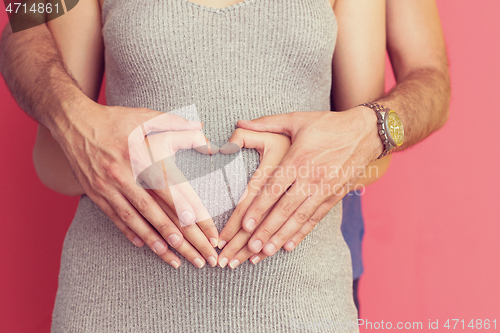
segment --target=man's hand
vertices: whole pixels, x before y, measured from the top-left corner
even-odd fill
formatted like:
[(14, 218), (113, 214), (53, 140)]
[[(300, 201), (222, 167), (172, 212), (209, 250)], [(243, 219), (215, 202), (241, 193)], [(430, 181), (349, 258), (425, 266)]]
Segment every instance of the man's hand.
[[(291, 238), (298, 233), (298, 237), (307, 235), (322, 218), (337, 204), (356, 182), (368, 164), (379, 156), (383, 149), (381, 140), (377, 133), (376, 116), (372, 110), (364, 107), (358, 107), (342, 112), (294, 112), (289, 114), (268, 116), (250, 121), (238, 121), (238, 127), (263, 132), (285, 133), (291, 137), (292, 145), (277, 168), (264, 186), (267, 190), (261, 192), (241, 216), (244, 230), (253, 234), (248, 243), (248, 250), (254, 253), (262, 252), (266, 255), (273, 255)], [(285, 250), (292, 250), (297, 244), (290, 240), (285, 246)]]
[[(131, 167), (128, 139), (133, 130), (159, 115), (162, 122), (154, 122), (154, 126), (149, 126), (146, 133), (168, 131), (197, 131), (199, 135), (192, 135), (190, 145), (194, 147), (207, 143), (201, 131), (202, 126), (201, 122), (192, 122), (175, 115), (141, 108), (109, 107), (100, 105), (86, 99), (74, 106), (75, 112), (68, 113), (66, 117), (59, 120), (58, 130), (52, 133), (62, 148), (77, 179), (87, 194), (115, 224), (125, 235), (128, 239), (138, 246), (142, 246), (144, 242), (165, 261), (178, 268), (180, 260), (169, 250), (165, 240), (174, 248), (182, 251), (185, 244), (182, 233), (151, 196), (142, 188), (136, 184)], [(200, 237), (200, 231), (192, 232), (199, 227), (194, 225), (183, 233), (211, 264), (215, 265), (217, 256), (213, 246), (217, 245), (218, 233), (211, 219), (203, 222), (200, 227), (206, 237)], [(206, 264), (203, 258), (192, 253), (187, 256), (198, 268)], [(158, 197), (172, 204), (176, 196), (170, 196), (164, 191), (158, 191)], [(191, 206), (190, 214), (198, 209)], [(161, 137), (161, 133), (149, 137)]]

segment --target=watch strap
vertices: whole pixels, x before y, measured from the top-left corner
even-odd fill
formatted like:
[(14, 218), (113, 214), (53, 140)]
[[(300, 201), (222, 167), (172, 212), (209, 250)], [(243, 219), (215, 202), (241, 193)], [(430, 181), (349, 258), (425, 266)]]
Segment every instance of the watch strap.
[(383, 152), (376, 158), (379, 159), (385, 156), (393, 151), (395, 147), (390, 142), (386, 127), (385, 126), (385, 117), (390, 110), (381, 105), (377, 103), (372, 102), (370, 103), (364, 103), (358, 106), (363, 106), (372, 109), (375, 113), (377, 117), (377, 123), (378, 133), (382, 141), (384, 148)]

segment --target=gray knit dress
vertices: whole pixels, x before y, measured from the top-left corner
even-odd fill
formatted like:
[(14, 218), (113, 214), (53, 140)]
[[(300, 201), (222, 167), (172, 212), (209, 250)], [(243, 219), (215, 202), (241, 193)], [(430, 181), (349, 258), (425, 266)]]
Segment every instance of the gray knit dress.
[[(340, 332), (357, 332), (355, 325), (357, 313), (352, 298), (352, 272), (349, 252), (340, 232), (341, 204), (335, 206), (294, 251), (289, 253), (282, 250), (255, 266), (247, 261), (235, 269), (206, 266), (199, 270), (181, 256), (182, 266), (176, 270), (156, 256), (147, 246), (137, 248), (127, 240), (100, 209), (84, 194), (65, 239), (60, 269), (59, 284), (53, 316), (52, 332), (287, 332), (291, 331)], [(337, 22), (328, 0), (246, 0), (226, 8), (216, 9), (195, 4), (186, 0), (106, 0), (103, 9), (107, 104), (131, 107), (143, 107), (166, 112), (195, 104), (206, 135), (213, 142), (226, 142), (236, 127), (237, 120), (298, 111), (322, 111), (330, 109), (331, 65), (337, 34)], [(248, 180), (258, 166), (259, 159), (257, 151), (246, 149), (242, 152)], [(189, 155), (182, 163), (188, 168), (209, 157), (198, 153)], [(220, 232), (231, 214), (230, 210), (213, 218)]]

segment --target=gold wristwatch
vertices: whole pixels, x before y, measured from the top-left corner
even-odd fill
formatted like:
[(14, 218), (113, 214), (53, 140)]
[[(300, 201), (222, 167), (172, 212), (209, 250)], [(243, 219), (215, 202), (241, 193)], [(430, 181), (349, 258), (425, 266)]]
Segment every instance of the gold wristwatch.
[(377, 120), (378, 132), (384, 146), (384, 150), (380, 156), (377, 159), (381, 158), (392, 152), (395, 148), (401, 146), (404, 140), (404, 128), (402, 122), (400, 118), (395, 111), (388, 109), (381, 105), (377, 103), (365, 103), (360, 105), (371, 108), (377, 115)]

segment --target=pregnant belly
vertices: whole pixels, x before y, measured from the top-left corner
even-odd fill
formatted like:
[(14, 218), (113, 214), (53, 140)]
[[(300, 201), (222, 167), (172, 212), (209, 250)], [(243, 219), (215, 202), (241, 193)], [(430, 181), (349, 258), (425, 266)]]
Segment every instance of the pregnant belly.
[[(177, 152), (175, 163), (184, 175), (188, 183), (192, 187), (212, 218), (223, 215), (233, 210), (243, 194), (249, 180), (257, 168), (259, 163), (259, 154), (253, 149), (244, 149), (237, 153), (229, 155), (225, 155), (220, 153), (212, 155), (205, 155), (193, 150), (185, 150)], [(223, 143), (215, 143), (220, 146)]]

